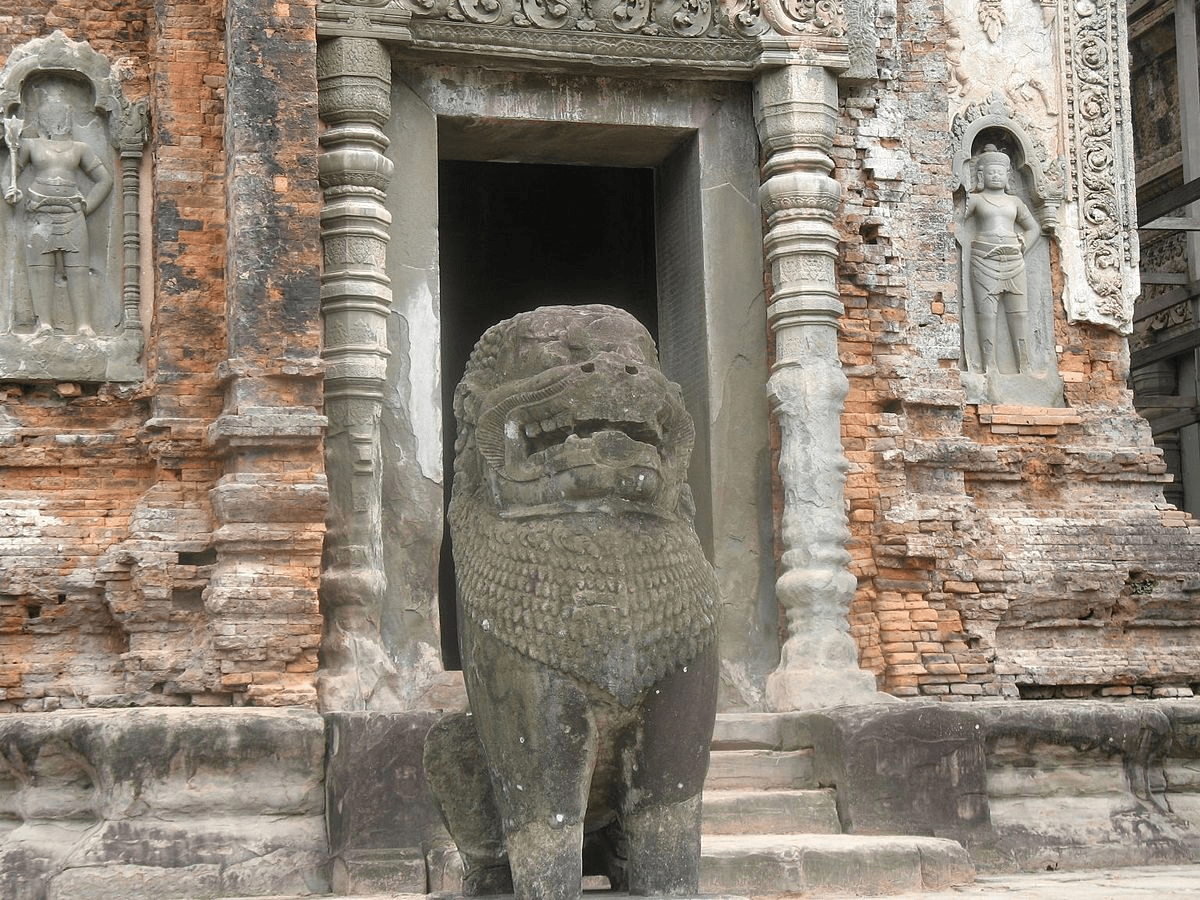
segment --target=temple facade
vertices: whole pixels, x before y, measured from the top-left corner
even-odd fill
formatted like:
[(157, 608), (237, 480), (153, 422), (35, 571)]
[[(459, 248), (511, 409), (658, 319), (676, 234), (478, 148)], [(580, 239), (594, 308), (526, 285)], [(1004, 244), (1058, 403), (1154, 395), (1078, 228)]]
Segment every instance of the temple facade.
[[(1072, 0), (308, 0), (21, 4), (3, 0), (0, 21), (0, 622), (0, 711), (22, 735), (136, 709), (175, 722), (171, 707), (192, 710), (189, 729), (246, 706), (304, 734), (299, 774), (327, 748), (305, 728), (350, 734), (374, 716), (403, 718), (399, 748), (439, 713), (464, 703), (445, 512), (454, 452), (452, 394), (474, 342), (493, 323), (544, 304), (607, 303), (632, 311), (655, 336), (664, 374), (679, 384), (697, 429), (690, 476), (697, 532), (719, 581), (720, 713), (783, 715), (854, 703), (1190, 698), (1200, 687), (1200, 524), (1163, 496), (1182, 501), (1129, 385), (1140, 258), (1125, 4)], [(320, 771), (289, 808), (307, 823), (284, 843), (324, 860)], [(223, 882), (220, 890), (293, 889), (273, 877)]]

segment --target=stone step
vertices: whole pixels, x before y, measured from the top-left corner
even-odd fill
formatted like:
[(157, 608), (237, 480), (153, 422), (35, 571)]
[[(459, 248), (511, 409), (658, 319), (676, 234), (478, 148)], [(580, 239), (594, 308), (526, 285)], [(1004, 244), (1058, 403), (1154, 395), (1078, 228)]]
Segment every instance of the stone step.
[(814, 788), (812, 750), (807, 748), (796, 750), (767, 750), (763, 749), (721, 750), (712, 752), (705, 786), (705, 790), (761, 790)]
[(832, 789), (809, 789), (805, 790), (724, 790), (706, 791), (703, 800), (704, 833), (711, 834), (815, 833), (822, 834), (839, 834), (841, 829), (836, 808), (836, 794)]
[[(700, 889), (706, 900), (718, 900), (718, 896), (757, 897), (791, 894), (838, 896), (943, 890), (973, 882), (976, 873), (965, 850), (955, 841), (925, 837), (772, 834), (753, 836), (708, 835), (703, 838)], [(340, 900), (387, 897), (391, 900), (442, 900), (456, 895), (457, 885), (431, 884), (432, 895), (400, 887), (352, 890), (336, 896)], [(260, 898), (260, 900), (298, 900), (298, 898)], [(605, 894), (615, 900), (627, 895)]]
[(796, 750), (812, 747), (812, 740), (808, 726), (808, 718), (805, 714), (793, 713), (739, 713), (735, 714), (719, 714), (715, 719), (712, 746), (713, 751), (758, 749), (775, 750)]
[[(429, 893), (387, 893), (340, 895), (289, 895), (259, 896), (236, 898), (226, 898), (226, 900), (321, 900), (325, 898), (329, 900), (462, 900), (463, 895), (458, 891), (436, 891)], [(706, 892), (695, 896), (686, 894), (656, 895), (634, 895), (621, 891), (611, 891), (606, 887), (591, 888), (584, 884), (585, 897), (592, 891), (604, 891), (604, 900), (676, 900), (750, 900), (745, 896), (718, 895)], [(501, 895), (488, 895), (489, 900), (512, 900), (513, 894)]]
[(824, 894), (883, 894), (911, 891), (942, 890), (974, 881), (975, 869), (965, 849), (955, 841), (929, 837), (783, 834), (746, 836), (708, 835), (702, 840), (701, 889), (706, 892), (751, 895), (771, 894), (820, 892)]

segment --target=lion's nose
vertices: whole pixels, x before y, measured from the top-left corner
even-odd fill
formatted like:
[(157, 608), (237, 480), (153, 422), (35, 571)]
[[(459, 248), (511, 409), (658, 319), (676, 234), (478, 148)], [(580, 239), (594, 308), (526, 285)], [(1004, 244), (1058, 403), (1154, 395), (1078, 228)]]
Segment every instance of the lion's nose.
[[(611, 371), (615, 372), (619, 371), (619, 367), (623, 369), (625, 373), (631, 376), (636, 376), (641, 372), (637, 365), (630, 363), (613, 362)], [(580, 364), (580, 371), (586, 374), (593, 374), (596, 370), (596, 364), (591, 361)]]
[(618, 377), (623, 373), (634, 378), (643, 374), (641, 365), (636, 361), (630, 359), (628, 355), (615, 353), (605, 353), (580, 364), (580, 371), (584, 374), (593, 374), (600, 372), (611, 378)]

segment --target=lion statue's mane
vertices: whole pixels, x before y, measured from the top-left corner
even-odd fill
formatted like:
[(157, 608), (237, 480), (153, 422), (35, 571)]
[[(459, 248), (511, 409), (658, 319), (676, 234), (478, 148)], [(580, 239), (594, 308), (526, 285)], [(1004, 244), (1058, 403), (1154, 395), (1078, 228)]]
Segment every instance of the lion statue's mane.
[(601, 688), (626, 705), (665, 674), (687, 663), (715, 641), (716, 583), (693, 528), (691, 496), (685, 478), (695, 432), (678, 387), (660, 372), (651, 335), (629, 314), (610, 306), (542, 307), (489, 328), (476, 345), (453, 399), (459, 426), (449, 518), (458, 583), (460, 627), (484, 634), (544, 665)]

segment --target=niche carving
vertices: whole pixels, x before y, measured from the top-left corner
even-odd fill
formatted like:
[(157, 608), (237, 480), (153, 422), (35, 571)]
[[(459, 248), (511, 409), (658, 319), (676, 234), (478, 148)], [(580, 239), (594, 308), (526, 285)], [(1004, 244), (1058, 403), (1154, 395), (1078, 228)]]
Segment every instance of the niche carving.
[(0, 160), (0, 280), (0, 377), (22, 380), (140, 381), (143, 334), (140, 313), (140, 165), (147, 132), (146, 102), (131, 104), (124, 96), (107, 60), (88, 46), (58, 32), (15, 49), (0, 74), (0, 115), (4, 127)]
[(963, 380), (968, 402), (1054, 407), (1064, 406), (1054, 338), (1054, 311), (1050, 270), (1051, 250), (1066, 178), (1062, 160), (1049, 161), (1042, 146), (1024, 127), (999, 93), (955, 116), (954, 132), (958, 148), (955, 158), (955, 237), (959, 247)]

